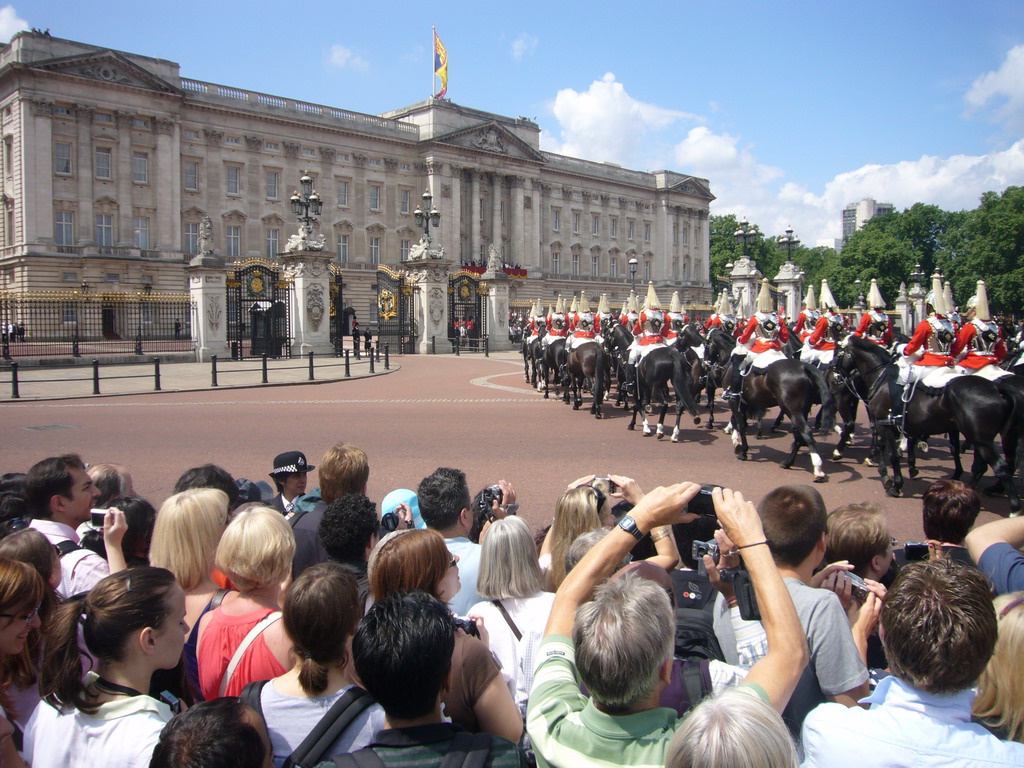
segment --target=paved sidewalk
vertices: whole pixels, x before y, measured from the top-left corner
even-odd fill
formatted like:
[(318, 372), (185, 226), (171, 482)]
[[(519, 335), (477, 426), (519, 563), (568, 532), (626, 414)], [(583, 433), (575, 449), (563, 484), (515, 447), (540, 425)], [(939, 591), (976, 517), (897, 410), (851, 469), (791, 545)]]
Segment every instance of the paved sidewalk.
[[(220, 358), (217, 362), (217, 386), (213, 387), (213, 367), (211, 363), (161, 363), (159, 370), (160, 392), (177, 392), (302, 384), (379, 376), (399, 370), (401, 356), (390, 356), (389, 369), (385, 368), (384, 356), (373, 363), (374, 371), (370, 371), (371, 362), (365, 354), (360, 358), (350, 357), (347, 377), (344, 358), (329, 356), (314, 357), (313, 379), (311, 381), (308, 357), (267, 360), (267, 384), (263, 383), (262, 359), (233, 360)], [(87, 397), (95, 397), (94, 371), (90, 364), (66, 368), (18, 367), (18, 399), (13, 398), (12, 371), (0, 371), (0, 403)], [(150, 357), (146, 363), (121, 365), (99, 364), (99, 396), (152, 393), (156, 392), (156, 366)]]

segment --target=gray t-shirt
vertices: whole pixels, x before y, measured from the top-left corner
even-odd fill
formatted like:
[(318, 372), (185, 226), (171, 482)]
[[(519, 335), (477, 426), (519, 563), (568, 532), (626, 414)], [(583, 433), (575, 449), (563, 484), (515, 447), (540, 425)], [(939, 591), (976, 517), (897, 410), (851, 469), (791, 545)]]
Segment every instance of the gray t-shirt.
[[(276, 689), (274, 681), (270, 681), (262, 689), (261, 704), (273, 751), (274, 766), (280, 768), (286, 759), (302, 742), (331, 707), (349, 688), (347, 687), (326, 696), (310, 698), (293, 697), (283, 694)], [(321, 760), (329, 761), (334, 755), (353, 751), (371, 743), (378, 731), (385, 728), (385, 714), (379, 704), (375, 703), (360, 713), (339, 737)]]
[[(803, 720), (811, 709), (826, 701), (826, 697), (846, 692), (863, 684), (868, 678), (868, 673), (854, 642), (848, 619), (836, 594), (830, 590), (813, 588), (792, 577), (784, 580), (793, 600), (800, 622), (806, 633), (809, 649), (809, 661), (782, 716), (794, 735), (798, 737)], [(719, 594), (715, 605), (714, 628), (727, 662), (737, 664), (738, 658), (734, 633), (727, 606)]]

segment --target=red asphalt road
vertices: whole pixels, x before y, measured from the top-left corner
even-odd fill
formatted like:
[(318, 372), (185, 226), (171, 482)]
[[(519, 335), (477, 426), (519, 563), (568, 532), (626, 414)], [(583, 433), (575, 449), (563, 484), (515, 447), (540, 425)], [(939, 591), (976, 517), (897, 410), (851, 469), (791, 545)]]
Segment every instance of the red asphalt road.
[[(627, 415), (605, 403), (606, 418), (600, 421), (557, 400), (545, 401), (524, 383), (521, 362), (476, 356), (448, 357), (406, 356), (395, 359), (402, 369), (381, 377), (306, 385), (11, 404), (0, 405), (0, 472), (23, 471), (39, 459), (64, 452), (78, 452), (90, 464), (109, 461), (124, 464), (133, 474), (136, 490), (158, 507), (183, 469), (207, 462), (220, 464), (237, 477), (266, 480), (274, 455), (285, 450), (301, 449), (315, 465), (328, 447), (344, 440), (365, 449), (371, 466), (368, 495), (378, 503), (392, 488), (412, 488), (437, 466), (455, 466), (466, 471), (473, 492), (504, 477), (514, 484), (522, 504), (521, 514), (536, 528), (550, 521), (555, 502), (567, 483), (581, 475), (616, 473), (634, 477), (644, 489), (685, 479), (737, 488), (754, 501), (779, 484), (811, 482), (809, 455), (802, 450), (792, 471), (779, 467), (791, 441), (788, 434), (777, 433), (760, 442), (751, 436), (751, 461), (736, 461), (728, 435), (695, 426), (684, 413), (680, 444), (626, 431)], [(904, 499), (885, 497), (876, 470), (860, 463), (866, 452), (867, 432), (861, 427), (844, 462), (828, 460), (836, 435), (825, 436), (820, 444), (830, 482), (817, 485), (829, 509), (852, 501), (875, 501), (886, 509), (893, 534), (900, 540), (921, 540), (920, 496), (932, 481), (948, 476), (952, 467), (945, 439), (933, 439), (931, 452), (919, 459), (920, 477), (906, 480)], [(982, 522), (1008, 514), (1006, 499), (983, 497)], [(317, 485), (314, 472), (307, 487)]]

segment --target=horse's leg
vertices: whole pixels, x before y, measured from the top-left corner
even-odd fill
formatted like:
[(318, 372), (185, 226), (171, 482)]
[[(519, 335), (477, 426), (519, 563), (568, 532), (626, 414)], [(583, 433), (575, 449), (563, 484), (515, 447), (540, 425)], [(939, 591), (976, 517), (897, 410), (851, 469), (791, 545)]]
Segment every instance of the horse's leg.
[(734, 448), (734, 452), (739, 460), (744, 461), (748, 459), (749, 446), (747, 440), (747, 423), (746, 414), (741, 405), (737, 405), (733, 400), (733, 413), (731, 421), (732, 428), (731, 437)]
[(663, 393), (661, 410), (659, 414), (658, 422), (656, 426), (656, 435), (658, 440), (664, 439), (664, 422), (669, 406), (667, 391)]
[(886, 494), (891, 497), (896, 497), (900, 496), (903, 482), (900, 469), (898, 453), (896, 447), (896, 431), (889, 427), (875, 427), (877, 443), (879, 447), (878, 469)]
[(806, 445), (810, 453), (815, 483), (827, 482), (828, 478), (823, 469), (823, 462), (818, 450), (812, 429), (803, 412), (797, 409), (791, 416), (793, 424), (793, 433), (794, 437), (792, 451), (788, 464), (784, 463), (783, 467), (788, 468), (792, 465), (800, 445)]
[(982, 460), (992, 466), (993, 473), (1002, 484), (1007, 494), (1012, 515), (1016, 515), (1021, 509), (1021, 502), (1016, 484), (1013, 479), (1013, 469), (999, 452), (994, 442), (985, 442), (980, 439), (973, 440), (976, 458), (980, 454)]
[[(958, 480), (963, 476), (963, 469), (961, 457), (961, 444), (959, 431), (953, 429), (948, 434), (948, 438), (950, 443), (950, 447), (954, 464), (954, 471), (950, 479)], [(977, 455), (977, 449), (975, 449), (975, 455)]]
[[(769, 429), (769, 432), (777, 432), (781, 424), (785, 417), (785, 411), (780, 408), (779, 414), (774, 421)], [(761, 430), (759, 424), (758, 438), (762, 438)]]

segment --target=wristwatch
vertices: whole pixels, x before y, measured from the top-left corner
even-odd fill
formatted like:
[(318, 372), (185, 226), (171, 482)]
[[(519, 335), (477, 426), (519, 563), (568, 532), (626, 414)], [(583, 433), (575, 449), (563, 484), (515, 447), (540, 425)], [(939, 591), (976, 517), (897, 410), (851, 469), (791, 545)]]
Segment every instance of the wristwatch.
[(624, 515), (617, 524), (619, 528), (633, 536), (638, 541), (642, 540), (645, 534), (640, 531), (634, 518), (629, 515)]

